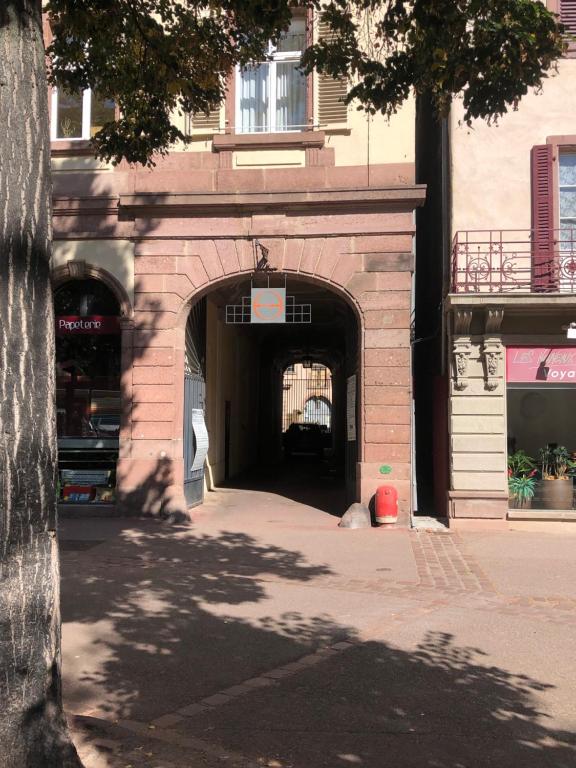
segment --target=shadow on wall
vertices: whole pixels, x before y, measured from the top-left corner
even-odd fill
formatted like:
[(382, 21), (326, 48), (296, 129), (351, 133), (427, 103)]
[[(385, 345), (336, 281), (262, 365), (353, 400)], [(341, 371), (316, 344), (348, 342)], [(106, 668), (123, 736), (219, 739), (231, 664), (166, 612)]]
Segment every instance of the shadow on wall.
[[(356, 639), (357, 628), (340, 624), (328, 615), (309, 615), (296, 611), (275, 616), (270, 600), (279, 584), (312, 584), (332, 575), (326, 566), (308, 564), (298, 552), (262, 546), (245, 534), (224, 532), (216, 538), (193, 533), (190, 527), (165, 528), (152, 521), (142, 521), (121, 531), (116, 539), (63, 561), (63, 604), (67, 710), (105, 719), (127, 718), (146, 722), (296, 659), (329, 642)], [(175, 727), (184, 735), (199, 737), (245, 755), (256, 764), (317, 768), (357, 765), (372, 768), (383, 766), (443, 768), (546, 768), (573, 768), (576, 752), (575, 735), (548, 727), (541, 696), (551, 685), (492, 665), (481, 649), (459, 647), (450, 634), (430, 633), (409, 652), (378, 641), (355, 646), (262, 690), (253, 691), (209, 712), (188, 718)]]

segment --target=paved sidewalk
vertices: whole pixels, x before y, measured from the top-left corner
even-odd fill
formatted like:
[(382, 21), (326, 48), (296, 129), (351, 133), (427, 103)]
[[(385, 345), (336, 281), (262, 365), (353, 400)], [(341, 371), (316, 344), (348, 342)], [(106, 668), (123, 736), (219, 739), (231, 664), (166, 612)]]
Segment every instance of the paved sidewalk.
[(317, 768), (346, 766), (410, 768), (565, 767), (576, 765), (576, 653), (576, 536), (519, 532), (472, 534), (392, 530), (341, 530), (330, 513), (271, 492), (228, 489), (209, 496), (190, 527), (175, 527), (149, 520), (64, 520), (61, 528), (65, 700), (87, 768), (176, 768), (233, 765), (278, 768)]

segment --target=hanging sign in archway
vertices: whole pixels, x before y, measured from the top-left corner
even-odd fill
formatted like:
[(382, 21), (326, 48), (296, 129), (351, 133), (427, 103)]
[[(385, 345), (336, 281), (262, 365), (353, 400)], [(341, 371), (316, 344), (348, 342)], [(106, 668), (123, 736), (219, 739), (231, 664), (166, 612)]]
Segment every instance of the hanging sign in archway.
[(251, 323), (255, 324), (276, 323), (286, 323), (286, 288), (268, 288), (251, 288)]

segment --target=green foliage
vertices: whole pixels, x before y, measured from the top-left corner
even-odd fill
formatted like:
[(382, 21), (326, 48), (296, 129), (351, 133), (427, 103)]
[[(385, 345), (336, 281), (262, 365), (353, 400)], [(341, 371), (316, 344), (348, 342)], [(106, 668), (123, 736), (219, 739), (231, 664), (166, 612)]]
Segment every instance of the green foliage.
[(539, 454), (542, 476), (545, 479), (565, 479), (573, 476), (576, 472), (576, 462), (573, 461), (569, 452), (564, 446), (558, 446), (554, 448), (547, 446), (540, 449)]
[(541, 3), (530, 0), (416, 0), (408, 4), (399, 0), (329, 0), (323, 7), (318, 0), (300, 4), (292, 0), (227, 0), (217, 3), (210, 0), (46, 0), (45, 9), (50, 16), (55, 39), (48, 51), (51, 81), (70, 91), (91, 87), (101, 97), (115, 99), (121, 117), (104, 125), (92, 140), (96, 154), (104, 159), (152, 164), (152, 154), (166, 152), (172, 142), (189, 140), (173, 120), (175, 113), (206, 112), (218, 105), (224, 96), (227, 75), (237, 66), (264, 59), (268, 39), (275, 40), (288, 26), (292, 7), (305, 5), (330, 26), (332, 33), (305, 51), (302, 66), (335, 76), (352, 76), (347, 101), (357, 100), (360, 109), (392, 115), (411, 94), (429, 94), (438, 113), (445, 115), (457, 94), (463, 99), (466, 120), (496, 118), (515, 105), (530, 88), (538, 88), (563, 51), (562, 33), (553, 16)]
[(305, 53), (305, 63), (308, 69), (317, 68), (335, 76), (351, 73), (354, 83), (348, 94), (348, 101), (355, 99), (371, 113), (382, 112), (387, 115), (393, 114), (413, 90), (418, 94), (429, 94), (437, 113), (446, 115), (455, 96), (460, 95), (464, 108), (464, 120), (469, 123), (476, 118), (491, 120), (503, 114), (532, 88), (539, 89), (547, 72), (562, 54), (564, 47), (561, 27), (542, 3), (528, 0), (414, 0), (410, 3), (397, 0), (366, 0), (354, 2), (331, 0), (322, 11), (322, 16), (337, 32), (332, 39), (320, 41)]
[(534, 497), (535, 491), (535, 478), (526, 476), (511, 476), (508, 480), (509, 494), (511, 498), (515, 500), (520, 507), (526, 504), (526, 502)]
[(508, 456), (508, 469), (509, 477), (517, 477), (534, 476), (536, 469), (536, 463), (534, 459), (528, 455), (523, 450), (519, 450)]
[(219, 3), (195, 0), (48, 0), (45, 9), (50, 18), (54, 39), (47, 52), (51, 62), (50, 81), (71, 93), (88, 87), (104, 98), (114, 98), (119, 108), (120, 118), (104, 125), (92, 140), (96, 153), (107, 160), (137, 162), (149, 165), (153, 152), (165, 152), (175, 141), (188, 139), (174, 122), (174, 114), (205, 112), (219, 105), (224, 95), (227, 75), (236, 65), (264, 59), (268, 40), (277, 38), (290, 22), (290, 3), (286, 0), (277, 3), (254, 0), (225, 0)]

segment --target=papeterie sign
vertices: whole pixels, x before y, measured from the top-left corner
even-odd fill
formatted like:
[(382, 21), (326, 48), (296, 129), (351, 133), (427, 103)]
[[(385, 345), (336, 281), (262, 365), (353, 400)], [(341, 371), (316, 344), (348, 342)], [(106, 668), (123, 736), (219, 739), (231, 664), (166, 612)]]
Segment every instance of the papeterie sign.
[(508, 347), (506, 351), (507, 365), (507, 382), (535, 383), (556, 383), (571, 382), (576, 384), (576, 347)]
[(115, 334), (119, 332), (119, 325), (118, 318), (113, 316), (98, 316), (97, 315), (84, 317), (78, 316), (56, 316), (55, 321), (57, 335), (96, 334)]

